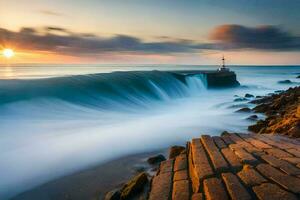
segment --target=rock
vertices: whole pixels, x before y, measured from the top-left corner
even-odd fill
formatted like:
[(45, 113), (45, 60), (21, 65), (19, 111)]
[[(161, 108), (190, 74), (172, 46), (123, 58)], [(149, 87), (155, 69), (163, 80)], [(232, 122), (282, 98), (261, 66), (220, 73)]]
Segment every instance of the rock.
[(172, 159), (179, 155), (181, 152), (185, 150), (185, 147), (181, 146), (172, 146), (169, 150), (169, 159)]
[(115, 189), (109, 192), (105, 195), (104, 200), (120, 200), (121, 194), (119, 189)]
[(251, 109), (247, 107), (243, 107), (245, 108), (242, 108), (236, 111), (237, 112), (251, 112)]
[(283, 81), (278, 81), (278, 83), (283, 84), (291, 84), (293, 82), (289, 80), (281, 80)]
[(247, 101), (248, 99), (243, 97), (239, 97), (239, 98), (234, 99), (234, 103), (235, 102)]
[(269, 121), (276, 119), (276, 115), (268, 115), (268, 117), (264, 120)]
[(260, 97), (262, 97), (251, 101), (250, 102), (250, 103), (257, 104), (267, 103), (271, 101), (272, 99), (272, 97), (271, 96), (267, 96), (263, 97), (259, 96)]
[(295, 78), (300, 78), (300, 75), (299, 75)]
[(223, 131), (221, 134), (221, 136), (224, 136), (229, 135), (231, 134), (227, 131)]
[(287, 100), (285, 96), (282, 96), (274, 100), (272, 106), (271, 105), (272, 109), (277, 110), (279, 109), (287, 103)]
[(154, 167), (149, 170), (152, 172), (156, 172), (158, 169), (158, 167)]
[(289, 132), (289, 136), (290, 134), (291, 136), (299, 138), (300, 136), (300, 121), (298, 121), (295, 125), (290, 128), (288, 132)]
[(146, 173), (144, 171), (133, 178), (124, 185), (121, 191), (121, 200), (126, 200), (130, 198), (131, 198), (139, 193), (143, 190), (145, 186), (148, 182), (148, 178)]
[(180, 154), (186, 154), (187, 152), (185, 148), (183, 151), (182, 150)]
[(147, 162), (151, 165), (158, 164), (161, 162), (166, 160), (166, 158), (161, 154), (154, 156), (148, 158)]
[(229, 108), (242, 108), (246, 105), (240, 104), (235, 104), (233, 105), (227, 107)]
[(256, 115), (252, 115), (247, 118), (249, 120), (257, 120), (258, 118), (258, 116)]
[(278, 113), (274, 110), (268, 110), (270, 111), (266, 111), (265, 114), (268, 116), (272, 115), (276, 115)]
[(281, 93), (285, 91), (283, 90), (277, 90), (273, 92), (277, 93)]
[(277, 123), (277, 120), (275, 119), (271, 120), (265, 120), (268, 121), (268, 125), (271, 126)]
[(261, 104), (257, 106), (254, 108), (253, 107), (253, 111), (261, 113), (265, 113), (265, 112), (270, 110), (270, 108), (269, 104), (262, 103), (264, 104)]
[(246, 98), (253, 98), (254, 96), (254, 95), (247, 93), (245, 95)]
[(256, 133), (260, 132), (261, 129), (265, 128), (267, 124), (266, 123), (265, 121), (261, 120), (259, 120), (256, 124), (248, 126), (248, 130)]
[(300, 137), (300, 87), (289, 88), (289, 89), (285, 91), (275, 91), (276, 93), (261, 99), (253, 101), (252, 103), (260, 104), (253, 109), (255, 112), (259, 112), (263, 113), (267, 116), (264, 121), (260, 120), (254, 125), (248, 127), (248, 129), (254, 132), (259, 133), (281, 134), (288, 135), (294, 137)]
[(134, 165), (133, 170), (138, 173), (143, 172), (147, 169), (143, 166), (135, 166)]
[(259, 95), (254, 98), (256, 98), (261, 99), (259, 98), (263, 98), (263, 96), (259, 96)]

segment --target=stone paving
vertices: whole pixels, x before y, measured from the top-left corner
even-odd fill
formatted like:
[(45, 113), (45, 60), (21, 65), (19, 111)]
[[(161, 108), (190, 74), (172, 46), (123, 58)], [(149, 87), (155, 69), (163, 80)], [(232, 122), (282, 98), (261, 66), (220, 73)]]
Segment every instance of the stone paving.
[(205, 200), (228, 200), (226, 199), (241, 200), (257, 199), (266, 200), (293, 200), (300, 199), (300, 141), (296, 139), (291, 139), (285, 136), (261, 134), (230, 134), (219, 137), (204, 135), (187, 143), (186, 150), (174, 159), (167, 160), (161, 163), (157, 175), (153, 177), (151, 184), (151, 189), (149, 195), (149, 200)]

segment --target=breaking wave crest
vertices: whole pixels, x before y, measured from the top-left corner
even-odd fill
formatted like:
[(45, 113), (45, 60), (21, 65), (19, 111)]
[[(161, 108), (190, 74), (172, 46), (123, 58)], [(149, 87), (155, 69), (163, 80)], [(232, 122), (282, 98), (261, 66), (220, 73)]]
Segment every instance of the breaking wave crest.
[(20, 80), (4, 80), (0, 87), (0, 104), (4, 104), (17, 101), (29, 100), (39, 98), (53, 98), (88, 107), (103, 109), (120, 109), (120, 107), (137, 106), (148, 106), (150, 101), (165, 101), (176, 98), (198, 95), (201, 90), (206, 90), (201, 75), (184, 75), (171, 72), (153, 71), (134, 71), (132, 72), (118, 72), (97, 74), (72, 76), (42, 79)]

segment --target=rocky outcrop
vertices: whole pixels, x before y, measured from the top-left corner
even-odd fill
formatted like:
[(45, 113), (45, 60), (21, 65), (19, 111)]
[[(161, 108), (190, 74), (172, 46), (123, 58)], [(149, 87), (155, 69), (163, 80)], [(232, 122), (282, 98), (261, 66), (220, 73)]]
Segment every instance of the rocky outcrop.
[(185, 147), (181, 146), (172, 146), (169, 150), (169, 159), (175, 158), (177, 156), (184, 151), (185, 151)]
[(289, 80), (281, 80), (283, 81), (278, 81), (278, 83), (283, 84), (291, 84), (293, 82)]
[(104, 200), (120, 200), (120, 190), (116, 189), (115, 189), (111, 191), (106, 194)]
[(224, 136), (229, 135), (232, 134), (227, 131), (223, 131), (221, 134), (221, 136)]
[(128, 199), (133, 196), (142, 191), (145, 185), (147, 184), (148, 180), (147, 174), (144, 172), (139, 174), (132, 179), (126, 183), (122, 189), (121, 194), (121, 200), (125, 200)]
[(291, 136), (296, 137), (300, 137), (300, 103), (299, 99), (300, 95), (300, 87), (294, 87), (296, 88), (291, 88), (284, 92), (278, 94), (274, 94), (261, 99), (255, 100), (251, 103), (259, 104), (252, 110), (255, 112), (263, 113), (266, 115), (266, 119), (257, 121), (257, 123), (248, 127), (249, 130), (258, 133), (277, 133)]
[(239, 97), (233, 100), (236, 102), (247, 101), (248, 99), (243, 97)]
[(250, 125), (248, 128), (249, 131), (255, 132), (257, 133), (264, 129), (267, 125), (267, 122), (263, 120), (259, 120), (258, 122), (257, 120), (257, 123), (253, 125)]
[[(123, 186), (121, 189), (115, 189), (107, 193), (104, 199), (105, 200), (128, 200), (133, 198), (139, 196), (143, 196), (143, 194), (141, 195), (142, 191), (146, 188), (146, 186), (148, 183), (148, 177), (146, 173), (144, 172), (142, 172), (134, 177), (125, 184)], [(147, 193), (147, 191), (144, 192)]]
[(251, 112), (251, 109), (247, 107), (243, 107), (245, 108), (242, 108), (236, 111), (237, 112)]
[(148, 158), (147, 161), (150, 165), (160, 164), (159, 163), (166, 160), (166, 158), (161, 154), (154, 156)]
[(247, 200), (256, 199), (273, 200), (277, 199), (294, 200), (299, 199), (300, 187), (300, 180), (297, 176), (300, 174), (299, 163), (299, 154), (300, 144), (294, 140), (284, 136), (274, 135), (270, 136), (253, 134), (245, 134), (241, 133), (237, 134), (226, 132), (224, 136), (215, 136), (203, 135), (199, 138), (193, 138), (187, 145), (187, 151), (172, 159), (162, 162), (157, 174), (152, 178), (148, 200), (159, 200), (163, 199), (170, 200), (225, 200), (229, 199), (236, 200)]
[(253, 98), (254, 96), (254, 95), (247, 93), (245, 95), (246, 98)]
[(252, 115), (247, 118), (249, 120), (257, 120), (258, 118), (258, 116), (256, 115)]

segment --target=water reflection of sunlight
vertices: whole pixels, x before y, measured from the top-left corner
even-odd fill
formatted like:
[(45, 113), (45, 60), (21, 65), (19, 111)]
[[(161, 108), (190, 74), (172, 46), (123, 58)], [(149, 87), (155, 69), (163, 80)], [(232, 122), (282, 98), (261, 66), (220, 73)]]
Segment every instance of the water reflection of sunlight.
[(3, 72), (1, 69), (2, 73), (2, 76), (5, 78), (12, 78), (14, 73), (13, 72), (12, 67), (9, 65), (7, 65), (3, 67)]

